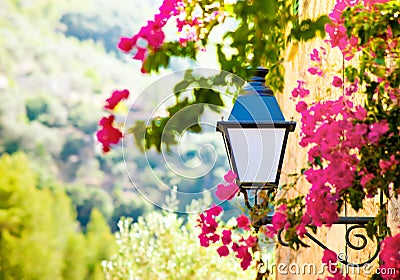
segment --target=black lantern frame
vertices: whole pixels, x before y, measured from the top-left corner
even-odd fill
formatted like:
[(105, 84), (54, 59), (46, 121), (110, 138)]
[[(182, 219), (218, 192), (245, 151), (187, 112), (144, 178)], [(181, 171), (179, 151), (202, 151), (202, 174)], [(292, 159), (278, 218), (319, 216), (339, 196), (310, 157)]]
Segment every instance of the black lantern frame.
[[(216, 130), (222, 133), (230, 164), (232, 169), (238, 176), (237, 183), (241, 188), (248, 189), (266, 189), (275, 188), (278, 186), (288, 139), (289, 133), (294, 131), (297, 123), (293, 121), (286, 121), (271, 89), (265, 86), (265, 77), (268, 73), (267, 69), (259, 67), (253, 70), (248, 70), (253, 72), (254, 76), (252, 76), (249, 83), (244, 87), (241, 95), (236, 100), (228, 120), (217, 122)], [(280, 130), (284, 129), (283, 140), (280, 147), (276, 171), (276, 175), (268, 181), (250, 181), (242, 179), (238, 166), (238, 160), (236, 159), (231, 136), (229, 130), (232, 129), (239, 129), (245, 131), (251, 129), (256, 129), (260, 131), (265, 130)], [(258, 171), (267, 173), (269, 170), (258, 170)]]
[(288, 139), (289, 133), (294, 131), (296, 124), (295, 122), (247, 122), (225, 121), (218, 121), (217, 124), (217, 130), (223, 134), (225, 146), (231, 166), (234, 172), (238, 175), (237, 161), (236, 163), (235, 157), (232, 150), (232, 145), (230, 137), (228, 130), (233, 128), (234, 129), (285, 129), (284, 137), (280, 151), (281, 151), (277, 168), (277, 173), (273, 181), (267, 182), (256, 182), (240, 181), (240, 178), (237, 181), (238, 186), (248, 189), (264, 189), (275, 188), (278, 186), (286, 148)]

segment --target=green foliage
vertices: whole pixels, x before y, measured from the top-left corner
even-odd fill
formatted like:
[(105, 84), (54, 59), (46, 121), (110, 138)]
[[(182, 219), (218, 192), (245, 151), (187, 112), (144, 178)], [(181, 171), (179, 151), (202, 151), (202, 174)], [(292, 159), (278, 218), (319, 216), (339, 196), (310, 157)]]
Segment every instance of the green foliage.
[(328, 16), (322, 16), (315, 20), (309, 19), (304, 20), (299, 24), (294, 26), (294, 27), (291, 32), (292, 37), (298, 41), (302, 40), (306, 41), (314, 38), (318, 35), (323, 38), (325, 37), (325, 25), (330, 22), (330, 20)]
[(19, 153), (12, 156), (4, 155), (0, 158), (0, 171), (2, 175), (0, 179), (0, 248), (0, 279), (98, 279), (91, 276), (93, 272), (93, 267), (100, 265), (101, 260), (109, 257), (113, 249), (113, 238), (105, 221), (100, 212), (93, 211), (92, 219), (89, 224), (86, 240), (83, 235), (78, 229), (74, 211), (70, 200), (60, 187), (36, 189), (37, 175), (32, 169), (26, 156)]
[(96, 105), (91, 102), (85, 102), (81, 101), (80, 103), (74, 106), (69, 110), (68, 119), (73, 126), (88, 135), (95, 133), (98, 127), (98, 121), (101, 117), (101, 113), (99, 109)]
[(155, 52), (151, 53), (147, 56), (143, 66), (144, 70), (149, 73), (152, 71), (158, 72), (162, 68), (167, 68), (170, 62), (170, 58), (174, 56), (185, 57), (193, 59), (197, 58), (196, 57), (196, 50), (194, 42), (188, 42), (187, 46), (183, 47), (177, 42), (169, 42), (162, 45), (160, 49)]
[(87, 226), (86, 238), (87, 240), (87, 256), (88, 272), (87, 276), (90, 279), (104, 279), (104, 275), (101, 272), (101, 261), (107, 259), (115, 250), (114, 238), (110, 231), (109, 227), (106, 220), (100, 211), (95, 208), (91, 211), (90, 221)]
[(90, 221), (93, 209), (96, 209), (101, 212), (103, 216), (107, 219), (112, 215), (114, 208), (112, 201), (111, 196), (106, 192), (100, 188), (96, 187), (88, 187), (80, 185), (71, 185), (66, 187), (66, 192), (69, 196), (73, 204), (76, 208), (77, 214), (77, 218), (82, 228), (85, 229)]
[(115, 188), (113, 194), (114, 206), (114, 210), (109, 222), (112, 231), (115, 232), (118, 230), (118, 223), (122, 217), (131, 218), (135, 221), (141, 216), (145, 216), (148, 213), (153, 209), (152, 205), (147, 201), (144, 200), (141, 196), (135, 195), (128, 195), (122, 192), (119, 188)]
[(199, 232), (195, 229), (196, 215), (189, 216), (186, 224), (175, 213), (165, 212), (152, 212), (144, 218), (140, 217), (137, 223), (132, 223), (132, 219), (124, 219), (119, 222), (119, 231), (116, 235), (118, 250), (118, 254), (113, 255), (109, 260), (103, 263), (106, 279), (250, 279), (255, 277), (255, 271), (243, 271), (233, 255), (221, 259), (215, 250), (201, 247), (197, 236)]
[(97, 15), (91, 16), (86, 15), (77, 13), (66, 13), (61, 17), (60, 22), (66, 25), (66, 29), (64, 32), (66, 36), (72, 36), (77, 38), (81, 41), (91, 39), (95, 41), (103, 44), (107, 52), (116, 52), (116, 44), (122, 31), (120, 26), (110, 25), (102, 20), (105, 19)]
[(84, 143), (84, 140), (80, 137), (78, 137), (74, 135), (69, 135), (66, 140), (60, 154), (61, 158), (63, 161), (67, 161), (71, 156), (79, 156), (80, 152), (81, 149)]
[(62, 279), (85, 279), (88, 270), (88, 266), (86, 262), (86, 255), (82, 252), (84, 248), (86, 251), (85, 236), (81, 233), (77, 233), (77, 234), (69, 236), (66, 246), (67, 246), (65, 253), (65, 257), (64, 261), (65, 263), (64, 267), (62, 271)]
[(61, 105), (59, 100), (55, 98), (52, 98), (48, 95), (36, 95), (30, 98), (26, 102), (26, 113), (29, 120), (32, 121), (36, 120), (49, 127), (61, 127), (66, 125), (67, 121), (67, 112), (65, 108)]
[[(218, 113), (225, 105), (220, 92), (233, 95), (238, 91), (237, 87), (243, 85), (243, 80), (233, 79), (229, 72), (222, 71), (210, 77), (205, 78), (191, 70), (185, 72), (184, 79), (174, 86), (174, 94), (176, 98), (176, 103), (167, 108), (168, 115), (165, 117), (154, 118), (148, 125), (143, 121), (136, 121), (133, 126), (128, 131), (133, 134), (136, 145), (142, 152), (149, 150), (153, 147), (159, 152), (161, 152), (163, 144), (169, 152), (171, 146), (176, 145), (180, 136), (187, 131), (194, 133), (198, 133), (202, 131), (200, 124), (201, 117), (206, 108)], [(182, 93), (189, 90), (190, 96)], [(172, 124), (169, 122), (173, 119)]]
[[(249, 71), (245, 71), (250, 67), (255, 68), (262, 65), (270, 70), (267, 79), (268, 86), (279, 92), (283, 91), (284, 59), (286, 47), (289, 41), (308, 41), (318, 36), (325, 37), (325, 25), (330, 19), (326, 16), (321, 16), (315, 19), (305, 19), (299, 22), (299, 15), (294, 13), (293, 1), (276, 0), (262, 1), (239, 1), (234, 4), (226, 4), (222, 1), (217, 1), (222, 10), (227, 13), (228, 18), (238, 23), (234, 30), (224, 31), (217, 45), (217, 58), (221, 68), (229, 73), (233, 73), (244, 79), (248, 78)], [(167, 109), (169, 114), (167, 117), (153, 119), (147, 125), (142, 121), (136, 121), (128, 132), (133, 133), (136, 144), (141, 151), (149, 150), (154, 147), (159, 153), (163, 144), (168, 151), (171, 146), (177, 144), (177, 139), (184, 128), (192, 132), (199, 133), (202, 129), (198, 122), (204, 111), (201, 104), (212, 104), (214, 109), (218, 106), (224, 106), (220, 93), (216, 91), (210, 90), (210, 84), (214, 85), (225, 78), (226, 74), (222, 73), (215, 77), (200, 78), (196, 80), (188, 74), (176, 87), (176, 103)], [(189, 42), (183, 47), (177, 42), (166, 42), (158, 50), (149, 50), (149, 54), (144, 61), (143, 69), (149, 73), (158, 71), (169, 66), (171, 57), (181, 57), (195, 59), (200, 46), (208, 47), (209, 37), (215, 30), (215, 26), (223, 26), (223, 22), (212, 20), (203, 24), (201, 31), (201, 42)], [(201, 9), (205, 13), (211, 13), (213, 8), (208, 0), (198, 2), (186, 3), (185, 11), (188, 16), (197, 9)], [(167, 123), (179, 110), (186, 110), (187, 121), (182, 123), (182, 128), (166, 127)], [(179, 98), (179, 92), (186, 88), (192, 88), (192, 95)], [(239, 91), (235, 91), (232, 96), (237, 96)], [(294, 5), (299, 5), (296, 0)], [(183, 128), (186, 123), (190, 124)]]

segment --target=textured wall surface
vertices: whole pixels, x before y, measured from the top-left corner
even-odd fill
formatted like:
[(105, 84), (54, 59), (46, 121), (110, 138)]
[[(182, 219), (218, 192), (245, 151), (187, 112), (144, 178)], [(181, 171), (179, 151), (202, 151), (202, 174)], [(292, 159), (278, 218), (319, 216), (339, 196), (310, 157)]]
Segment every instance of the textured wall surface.
[[(310, 66), (310, 54), (314, 48), (325, 44), (320, 38), (312, 42), (293, 44), (288, 47), (286, 58), (285, 91), (281, 94), (277, 94), (278, 101), (286, 118), (299, 122), (295, 132), (291, 134), (286, 152), (283, 173), (287, 174), (299, 171), (307, 163), (306, 151), (298, 145), (300, 138), (300, 116), (295, 110), (295, 101), (290, 99), (292, 89), (297, 86), (297, 79), (305, 80), (311, 93), (307, 100), (325, 100), (338, 97), (343, 94), (341, 89), (331, 88), (332, 76), (318, 78), (305, 74)], [(287, 271), (296, 269), (296, 264), (301, 267), (305, 264), (314, 264), (319, 271), (322, 267), (321, 260), (324, 250), (308, 239), (304, 240), (311, 246), (295, 252), (281, 246), (277, 246), (276, 264), (283, 263), (288, 265)], [(345, 226), (336, 225), (329, 229), (325, 228), (320, 229), (317, 238), (331, 249), (338, 253), (345, 253)], [(301, 17), (315, 17), (322, 14), (329, 14), (336, 1), (330, 0), (321, 1), (315, 0), (300, 1), (300, 7), (299, 12)], [(328, 50), (328, 60), (331, 68), (337, 69), (337, 75), (341, 76), (343, 64), (352, 62), (343, 62), (343, 58), (340, 52), (336, 50)], [(348, 250), (349, 261), (358, 262), (368, 259), (375, 250), (373, 245), (362, 251)], [(392, 227), (393, 233), (397, 231), (400, 219), (400, 202), (395, 202), (389, 208), (390, 213), (389, 222)], [(280, 274), (276, 271), (272, 278), (281, 279), (313, 279), (324, 278), (320, 275), (297, 273)], [(352, 213), (348, 210), (346, 215), (370, 216), (374, 215), (379, 206), (379, 199), (370, 199), (362, 213)], [(308, 192), (309, 184), (303, 180), (289, 196)], [(352, 273), (350, 268), (351, 279), (366, 279), (370, 278), (363, 271)], [(358, 246), (362, 241), (352, 236), (351, 240)], [(362, 102), (361, 96), (355, 96), (353, 100), (357, 103)], [(281, 180), (282, 185), (287, 179), (284, 175)], [(372, 264), (377, 267), (377, 260)], [(375, 269), (369, 269), (371, 273)]]

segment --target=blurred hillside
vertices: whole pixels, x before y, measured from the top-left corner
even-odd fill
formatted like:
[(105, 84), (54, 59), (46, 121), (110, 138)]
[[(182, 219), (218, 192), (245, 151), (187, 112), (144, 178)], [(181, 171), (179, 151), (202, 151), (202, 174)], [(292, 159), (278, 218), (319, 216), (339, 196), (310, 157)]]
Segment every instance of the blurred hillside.
[(0, 9), (0, 154), (12, 154), (18, 151), (26, 152), (40, 176), (39, 185), (44, 186), (53, 180), (65, 182), (65, 188), (77, 207), (79, 220), (85, 227), (93, 206), (99, 208), (113, 226), (121, 215), (138, 216), (151, 207), (141, 201), (138, 195), (128, 197), (120, 191), (130, 183), (124, 167), (121, 152), (117, 150), (111, 155), (104, 156), (95, 140), (98, 121), (104, 113), (102, 107), (105, 99), (117, 86), (133, 90), (145, 86), (139, 82), (146, 80), (134, 74), (133, 66), (117, 55), (115, 44), (121, 34), (129, 34), (143, 23), (131, 16), (132, 9), (139, 8), (145, 13), (152, 13), (151, 6), (155, 4), (144, 1), (83, 1), (69, 0), (59, 1), (43, 0), (31, 1), (3, 0)]
[[(211, 172), (203, 177), (189, 179), (172, 172), (167, 168), (161, 155), (154, 152), (143, 155), (132, 144), (124, 156), (130, 170), (134, 170), (134, 186), (129, 180), (120, 147), (115, 147), (107, 156), (103, 155), (95, 137), (99, 119), (105, 114), (103, 109), (104, 101), (114, 89), (128, 88), (134, 97), (149, 84), (154, 77), (145, 77), (139, 72), (140, 65), (115, 49), (119, 36), (131, 36), (158, 8), (159, 1), (119, 0), (115, 1), (99, 0), (64, 0), (60, 1), (42, 0), (31, 1), (15, 0), (2, 0), (0, 11), (0, 154), (26, 153), (39, 176), (38, 187), (43, 188), (54, 185), (53, 181), (61, 182), (76, 207), (78, 218), (84, 229), (87, 224), (93, 207), (98, 208), (115, 231), (120, 216), (130, 216), (135, 218), (151, 209), (153, 205), (142, 198), (135, 189), (139, 187), (149, 193), (152, 202), (158, 205), (165, 205), (165, 196), (170, 193), (170, 187), (177, 185), (178, 191), (190, 194), (180, 198), (182, 211), (194, 196), (189, 193), (201, 194), (203, 189), (216, 185), (228, 167), (223, 149), (217, 149), (216, 162), (217, 172)], [(199, 136), (186, 136), (185, 150), (181, 157), (190, 165), (194, 166), (203, 160), (212, 161), (198, 156), (198, 149), (206, 140), (211, 143), (223, 142), (212, 128), (207, 137)], [(147, 99), (135, 103), (133, 111), (134, 120), (143, 118), (158, 105), (157, 99)], [(171, 69), (178, 69), (196, 62), (175, 61)], [(157, 98), (158, 92), (151, 96)], [(128, 137), (127, 142), (134, 141)]]

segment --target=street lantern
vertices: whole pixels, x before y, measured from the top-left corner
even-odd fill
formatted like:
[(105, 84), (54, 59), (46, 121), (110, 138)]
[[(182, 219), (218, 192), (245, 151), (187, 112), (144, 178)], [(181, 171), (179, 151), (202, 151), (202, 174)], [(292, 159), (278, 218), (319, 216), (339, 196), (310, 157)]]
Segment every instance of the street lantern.
[(265, 77), (268, 73), (267, 69), (260, 67), (252, 71), (254, 75), (244, 87), (241, 94), (236, 100), (230, 115), (227, 121), (221, 121), (217, 122), (217, 131), (221, 132), (223, 136), (229, 159), (232, 170), (238, 175), (237, 183), (241, 188), (252, 189), (265, 189), (278, 187), (289, 132), (293, 132), (297, 122), (290, 121), (286, 121), (274, 96), (272, 90), (265, 86)]
[[(241, 94), (236, 100), (228, 120), (217, 122), (217, 131), (222, 132), (231, 167), (238, 177), (236, 182), (244, 196), (246, 207), (251, 210), (258, 205), (259, 190), (265, 190), (269, 193), (273, 192), (279, 183), (280, 176), (289, 132), (293, 132), (297, 122), (286, 121), (274, 96), (272, 90), (265, 86), (265, 77), (268, 73), (267, 69), (259, 67), (253, 71), (254, 75), (244, 87)], [(361, 217), (357, 216), (351, 217), (339, 217), (335, 224), (346, 225), (345, 239), (346, 243), (346, 254), (338, 253), (338, 261), (345, 265), (353, 267), (362, 267), (376, 259), (380, 250), (380, 241), (377, 235), (375, 252), (371, 255), (367, 261), (360, 261), (356, 263), (349, 262), (347, 258), (347, 248), (360, 251), (366, 249), (369, 239), (364, 235), (359, 233), (359, 228), (367, 231), (367, 225), (375, 220), (375, 217)], [(252, 223), (257, 232), (261, 226), (273, 223), (273, 215), (262, 215), (255, 218)], [(330, 249), (307, 231), (304, 235), (325, 250)], [(280, 229), (278, 233), (278, 241), (283, 246), (291, 246), (285, 242), (282, 236), (284, 229)], [(252, 207), (249, 201), (248, 192), (255, 190), (254, 203)], [(353, 235), (362, 240), (361, 244), (354, 244)]]

